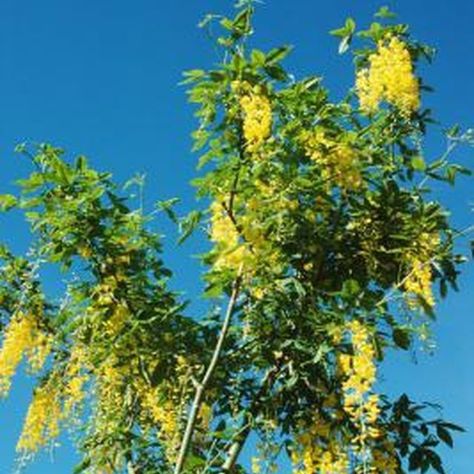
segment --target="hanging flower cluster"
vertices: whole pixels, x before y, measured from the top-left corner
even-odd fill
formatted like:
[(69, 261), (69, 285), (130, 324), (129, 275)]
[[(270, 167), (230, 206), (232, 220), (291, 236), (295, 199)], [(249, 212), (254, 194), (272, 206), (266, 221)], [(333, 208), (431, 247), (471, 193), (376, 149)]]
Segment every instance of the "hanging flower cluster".
[(415, 309), (419, 306), (419, 297), (430, 307), (434, 307), (435, 303), (432, 287), (432, 264), (431, 260), (440, 244), (440, 237), (427, 232), (422, 232), (410, 252), (407, 252), (405, 258), (408, 271), (408, 275), (404, 283), (404, 289), (407, 295), (407, 301), (410, 308)]
[(333, 409), (323, 417), (319, 414), (315, 415), (313, 422), (310, 427), (305, 427), (295, 438), (298, 449), (292, 453), (292, 464), (297, 467), (292, 471), (296, 474), (349, 474), (350, 460), (347, 450), (343, 444), (337, 437), (331, 435), (331, 425), (328, 419), (333, 418), (333, 422), (338, 420), (338, 411)]
[(344, 394), (344, 409), (359, 433), (352, 441), (355, 452), (359, 454), (361, 460), (365, 465), (369, 463), (371, 458), (370, 445), (371, 441), (379, 438), (380, 432), (376, 425), (380, 414), (379, 399), (377, 394), (372, 393), (373, 386), (376, 380), (375, 350), (371, 341), (371, 333), (358, 321), (353, 321), (347, 324), (347, 329), (350, 335), (354, 354), (340, 354), (339, 359), (339, 365), (344, 381), (342, 386)]
[(218, 256), (214, 264), (216, 270), (221, 270), (225, 269), (238, 270), (240, 266), (244, 264), (249, 255), (249, 251), (247, 247), (244, 243), (240, 242), (239, 233), (234, 222), (233, 222), (220, 202), (216, 201), (211, 205), (211, 225), (210, 234), (211, 240), (217, 245)]
[(89, 374), (86, 369), (89, 365), (87, 357), (87, 353), (85, 349), (82, 345), (76, 344), (72, 349), (67, 367), (65, 373), (65, 384), (64, 395), (65, 399), (64, 404), (64, 415), (66, 419), (70, 419), (74, 414), (75, 409), (81, 405), (86, 395), (86, 390), (85, 386), (89, 379)]
[(412, 61), (409, 50), (404, 42), (396, 36), (387, 35), (385, 39), (379, 42), (377, 51), (369, 56), (369, 67), (357, 71), (356, 90), (359, 97), (361, 109), (367, 113), (375, 112), (381, 102), (385, 101), (395, 106), (403, 113), (408, 115), (417, 110), (420, 105), (419, 82), (414, 73)]
[(272, 108), (269, 98), (261, 91), (259, 86), (255, 86), (250, 92), (242, 96), (240, 100), (240, 104), (243, 114), (243, 133), (247, 151), (255, 153), (259, 148), (271, 134), (272, 122)]
[[(167, 459), (172, 464), (175, 460), (178, 452), (181, 432), (181, 418), (185, 405), (189, 398), (191, 385), (190, 384), (190, 375), (192, 366), (186, 358), (178, 355), (177, 359), (175, 377), (173, 384), (164, 384), (156, 386), (140, 381), (136, 388), (140, 401), (142, 407), (150, 419), (144, 419), (143, 423), (151, 428), (157, 428), (159, 437), (164, 446)], [(200, 415), (200, 419), (208, 422), (205, 411), (209, 406), (205, 405), (206, 407)]]
[(15, 373), (18, 366), (25, 356), (30, 368), (33, 373), (38, 372), (42, 368), (51, 349), (51, 339), (40, 327), (39, 322), (37, 317), (31, 313), (24, 313), (20, 311), (15, 314), (5, 330), (3, 343), (0, 353), (0, 396), (7, 396), (11, 385), (11, 380)]
[(60, 431), (60, 423), (62, 418), (61, 401), (61, 385), (55, 377), (51, 377), (46, 383), (36, 389), (31, 403), (28, 410), (21, 435), (17, 444), (17, 450), (22, 453), (33, 453), (37, 451), (59, 435)]

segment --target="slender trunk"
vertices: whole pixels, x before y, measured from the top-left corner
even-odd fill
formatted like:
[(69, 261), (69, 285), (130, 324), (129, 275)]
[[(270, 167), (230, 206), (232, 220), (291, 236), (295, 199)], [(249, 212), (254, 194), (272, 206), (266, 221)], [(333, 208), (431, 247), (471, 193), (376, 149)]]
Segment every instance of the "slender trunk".
[(179, 453), (175, 465), (174, 474), (181, 474), (187, 454), (189, 450), (198, 415), (202, 404), (204, 394), (208, 384), (217, 366), (223, 347), (226, 336), (228, 332), (233, 314), (240, 290), (242, 269), (239, 269), (238, 275), (234, 283), (221, 330), (210, 362), (204, 375), (200, 383), (196, 383), (196, 389), (194, 399), (189, 414)]

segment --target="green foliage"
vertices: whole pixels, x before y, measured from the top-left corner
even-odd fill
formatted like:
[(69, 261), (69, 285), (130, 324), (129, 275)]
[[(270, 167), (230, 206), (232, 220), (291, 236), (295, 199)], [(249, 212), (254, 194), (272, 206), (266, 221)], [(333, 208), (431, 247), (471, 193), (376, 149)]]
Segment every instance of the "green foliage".
[[(343, 101), (333, 103), (319, 76), (296, 79), (282, 64), (293, 48), (284, 46), (265, 51), (248, 48), (255, 2), (241, 0), (234, 18), (209, 15), (199, 24), (211, 34), (210, 25), (217, 22), (222, 34), (214, 40), (223, 50), (223, 61), (211, 70), (194, 69), (183, 74), (190, 101), (196, 106), (197, 128), (193, 135), (200, 173), (193, 183), (199, 196), (211, 203), (208, 210), (193, 210), (183, 218), (176, 211), (177, 198), (158, 202), (152, 212), (131, 208), (131, 189), (144, 190), (144, 176), (136, 175), (120, 190), (109, 173), (95, 171), (82, 155), (71, 163), (60, 149), (44, 144), (32, 149), (24, 144), (17, 148), (35, 167), (30, 175), (19, 182), (19, 195), (0, 195), (0, 211), (21, 210), (31, 227), (32, 248), (26, 257), (16, 257), (5, 247), (0, 247), (0, 313), (6, 341), (15, 324), (31, 315), (52, 343), (37, 391), (52, 389), (61, 427), (85, 419), (87, 428), (78, 431), (83, 458), (75, 472), (190, 473), (246, 472), (236, 458), (250, 432), (259, 437), (263, 462), (270, 469), (283, 448), (297, 463), (302, 451), (316, 458), (314, 466), (299, 465), (300, 473), (322, 472), (321, 455), (347, 451), (347, 473), (374, 463), (374, 472), (445, 471), (436, 449), (441, 443), (453, 447), (452, 431), (463, 430), (430, 414), (439, 409), (427, 403), (416, 404), (405, 395), (394, 401), (375, 393), (373, 369), (399, 350), (418, 350), (429, 339), (436, 298), (444, 298), (456, 284), (463, 257), (455, 251), (456, 232), (448, 219), (449, 213), (431, 194), (431, 182), (455, 184), (457, 177), (470, 172), (450, 159), (456, 146), (473, 144), (473, 133), (453, 126), (446, 134), (447, 150), (434, 159), (423, 150), (423, 138), (434, 121), (429, 110), (401, 111), (390, 101), (371, 114), (363, 113), (352, 90)], [(162, 261), (160, 239), (151, 229), (152, 218), (160, 210), (179, 227), (181, 243), (200, 228), (213, 245), (202, 258), (209, 312), (204, 318), (187, 315), (187, 305), (167, 287), (171, 273)], [(393, 34), (403, 40), (413, 64), (431, 55), (431, 49), (410, 39), (407, 25), (393, 24), (394, 14), (382, 6), (368, 30), (358, 31), (352, 18), (331, 33), (340, 39), (339, 53), (349, 51), (356, 40), (362, 47), (353, 51), (357, 69), (368, 67), (375, 47)], [(41, 287), (40, 268), (52, 264), (60, 267), (65, 289), (61, 301), (51, 301)], [(355, 393), (368, 404), (367, 397), (376, 397), (375, 419), (367, 423), (376, 435), (364, 433), (347, 400)], [(366, 373), (353, 388), (347, 386), (359, 362)], [(376, 466), (376, 453), (389, 456), (392, 468)], [(52, 442), (39, 425), (43, 445)], [(183, 439), (186, 425), (190, 430), (189, 445)], [(223, 324), (221, 306), (229, 302)], [(353, 449), (357, 439), (363, 440), (359, 452)], [(0, 361), (8, 360), (3, 348)]]

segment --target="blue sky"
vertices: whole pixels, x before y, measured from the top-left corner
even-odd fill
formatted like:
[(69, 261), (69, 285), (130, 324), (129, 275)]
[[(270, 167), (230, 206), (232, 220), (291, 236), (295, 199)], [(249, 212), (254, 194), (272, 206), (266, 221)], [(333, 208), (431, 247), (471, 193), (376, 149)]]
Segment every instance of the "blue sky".
[[(193, 205), (193, 192), (188, 183), (195, 174), (195, 159), (190, 152), (190, 135), (194, 122), (183, 88), (178, 86), (181, 70), (211, 66), (218, 59), (208, 40), (195, 26), (205, 13), (229, 10), (229, 0), (136, 0), (132, 1), (118, 0), (0, 0), (0, 193), (12, 191), (11, 183), (28, 172), (28, 165), (12, 153), (15, 144), (26, 140), (39, 142), (48, 141), (65, 148), (73, 155), (86, 154), (99, 169), (112, 171), (117, 180), (124, 181), (137, 171), (148, 174), (147, 203), (181, 195), (183, 212)], [(351, 58), (337, 56), (335, 40), (327, 35), (327, 31), (341, 25), (346, 16), (351, 15), (361, 24), (367, 24), (371, 15), (382, 4), (390, 4), (404, 22), (410, 23), (416, 36), (440, 49), (435, 63), (426, 70), (426, 79), (437, 91), (425, 101), (446, 126), (457, 122), (474, 127), (474, 96), (472, 92), (474, 32), (474, 3), (467, 0), (436, 0), (362, 1), (268, 0), (257, 11), (255, 44), (264, 49), (281, 44), (293, 44), (297, 47), (287, 64), (299, 76), (307, 74), (321, 75), (337, 100), (352, 83)], [(408, 354), (397, 361), (390, 359), (384, 368), (383, 389), (395, 395), (407, 390), (415, 398), (437, 402), (445, 406), (445, 416), (471, 430), (456, 439), (456, 449), (445, 453), (447, 473), (466, 474), (474, 472), (474, 379), (472, 375), (474, 320), (473, 267), (467, 263), (461, 282), (461, 294), (453, 295), (439, 306), (439, 319), (435, 326), (438, 349), (434, 356), (419, 353), (417, 365)], [(19, 377), (9, 400), (0, 403), (0, 474), (13, 472), (15, 444), (30, 394), (30, 381)], [(194, 296), (200, 288), (198, 264), (189, 255), (198, 252), (199, 243), (194, 241), (177, 251), (171, 235), (165, 241), (168, 264), (176, 271), (175, 286)], [(468, 204), (473, 202), (472, 181), (464, 179), (456, 190), (441, 188), (438, 195), (452, 211), (452, 222), (461, 229), (474, 220)], [(64, 445), (52, 455), (45, 454), (25, 471), (32, 474), (69, 473), (75, 460), (70, 448)], [(10, 221), (0, 215), (0, 236), (20, 252), (27, 244), (23, 227), (17, 219)], [(429, 144), (428, 157), (436, 159), (443, 144), (434, 137)], [(456, 157), (465, 164), (471, 163), (474, 150), (464, 149)]]

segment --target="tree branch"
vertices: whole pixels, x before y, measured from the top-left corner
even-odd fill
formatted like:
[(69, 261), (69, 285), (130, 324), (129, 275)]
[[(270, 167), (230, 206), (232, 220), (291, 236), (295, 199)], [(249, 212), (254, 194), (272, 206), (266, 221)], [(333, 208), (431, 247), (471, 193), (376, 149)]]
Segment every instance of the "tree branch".
[(261, 405), (261, 398), (265, 393), (273, 384), (276, 375), (278, 371), (276, 366), (269, 370), (263, 379), (261, 387), (247, 411), (244, 418), (243, 427), (239, 432), (237, 437), (230, 447), (225, 461), (222, 466), (222, 473), (231, 473), (234, 466), (243, 448), (246, 441), (252, 430), (252, 418), (255, 418), (258, 414), (259, 409)]
[(174, 470), (174, 474), (181, 474), (187, 454), (191, 445), (193, 433), (202, 403), (205, 390), (214, 372), (220, 357), (223, 347), (225, 339), (229, 329), (232, 317), (238, 297), (241, 285), (242, 273), (242, 267), (241, 267), (235, 280), (220, 333), (210, 362), (204, 375), (200, 383), (197, 383), (194, 399), (190, 409), (186, 426)]

